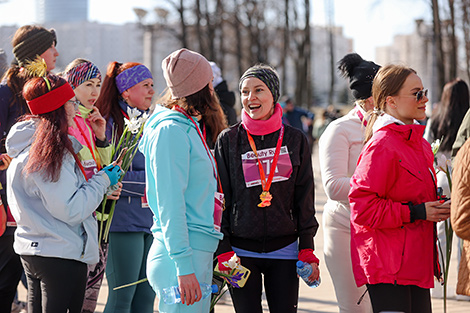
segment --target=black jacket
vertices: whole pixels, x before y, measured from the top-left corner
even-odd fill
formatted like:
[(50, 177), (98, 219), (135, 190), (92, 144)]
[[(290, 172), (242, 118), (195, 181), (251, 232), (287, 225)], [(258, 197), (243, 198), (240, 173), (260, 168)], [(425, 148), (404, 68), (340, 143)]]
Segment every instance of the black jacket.
[[(256, 205), (260, 202), (259, 196), (262, 191), (262, 186), (246, 187), (242, 166), (241, 155), (251, 150), (246, 132), (240, 122), (220, 133), (216, 143), (215, 152), (219, 173), (226, 201), (226, 208), (223, 215), (222, 228), (224, 239), (220, 242), (217, 255), (232, 250), (231, 246), (255, 252), (269, 252), (277, 250), (291, 244), (299, 238), (299, 249), (314, 248), (313, 238), (318, 230), (318, 223), (315, 217), (314, 198), (314, 184), (311, 155), (310, 156), (307, 139), (301, 131), (286, 124), (282, 146), (287, 146), (293, 170), (289, 180), (272, 183), (270, 190), (273, 197), (271, 206), (262, 209)], [(273, 133), (262, 136), (253, 136), (257, 150), (275, 148), (280, 132), (279, 130)]]

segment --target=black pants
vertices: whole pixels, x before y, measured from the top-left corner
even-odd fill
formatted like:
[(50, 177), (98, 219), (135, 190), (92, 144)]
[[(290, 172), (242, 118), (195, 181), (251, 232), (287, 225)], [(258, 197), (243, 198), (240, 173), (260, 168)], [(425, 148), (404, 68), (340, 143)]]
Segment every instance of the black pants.
[(262, 313), (262, 282), (264, 277), (264, 286), (270, 313), (293, 313), (297, 312), (299, 281), (296, 272), (296, 260), (283, 260), (255, 258), (240, 257), (242, 265), (250, 270), (251, 273), (243, 288), (235, 288), (231, 289), (232, 299), (236, 313)]
[(384, 311), (389, 311), (409, 313), (431, 313), (432, 311), (430, 295), (429, 289), (422, 288), (412, 285), (403, 286), (405, 285), (383, 284), (369, 284), (367, 285), (374, 313), (378, 313)]
[(6, 235), (0, 236), (0, 312), (10, 312), (13, 300), (17, 291), (17, 287), (21, 277), (23, 268), (22, 267), (19, 255), (14, 252), (13, 247), (14, 235)]
[(82, 308), (84, 297), (87, 278), (87, 264), (78, 261), (59, 258), (32, 256), (21, 256), (21, 258), (27, 279), (28, 285), (28, 313), (66, 313), (68, 309), (70, 313), (80, 313)]

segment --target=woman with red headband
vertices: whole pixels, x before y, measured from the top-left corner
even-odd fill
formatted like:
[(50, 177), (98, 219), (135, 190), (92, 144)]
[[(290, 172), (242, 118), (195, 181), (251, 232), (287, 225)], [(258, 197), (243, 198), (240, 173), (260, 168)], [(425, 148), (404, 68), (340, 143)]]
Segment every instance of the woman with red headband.
[[(56, 32), (52, 29), (47, 29), (41, 26), (35, 25), (26, 25), (19, 28), (15, 33), (11, 42), (13, 49), (14, 60), (9, 68), (1, 80), (0, 87), (0, 152), (5, 153), (4, 145), (5, 139), (12, 125), (25, 113), (29, 113), (29, 109), (21, 94), (24, 84), (32, 77), (25, 69), (25, 65), (37, 58), (38, 56), (42, 58), (47, 66), (48, 72), (54, 69), (57, 58), (59, 54), (56, 48), (57, 42)], [(17, 254), (13, 252), (13, 237), (16, 227), (16, 223), (8, 210), (8, 203), (6, 195), (6, 170), (0, 170), (0, 183), (4, 186), (0, 193), (1, 199), (8, 214), (7, 225), (5, 233), (0, 238), (0, 312), (9, 312), (12, 307), (12, 303), (23, 271), (20, 259)]]
[(17, 223), (14, 244), (15, 253), (19, 254), (28, 280), (28, 312), (81, 312), (87, 276), (87, 265), (98, 262), (97, 224), (93, 213), (110, 185), (115, 185), (121, 174), (119, 166), (109, 165), (92, 177), (87, 181), (83, 167), (76, 156), (83, 146), (74, 138), (68, 136), (68, 128), (71, 124), (76, 111), (74, 93), (68, 82), (57, 76), (49, 75), (32, 79), (25, 84), (22, 95), (27, 102), (31, 114), (25, 116), (13, 126), (6, 140), (7, 153), (13, 158), (7, 174), (8, 192), (11, 211)]

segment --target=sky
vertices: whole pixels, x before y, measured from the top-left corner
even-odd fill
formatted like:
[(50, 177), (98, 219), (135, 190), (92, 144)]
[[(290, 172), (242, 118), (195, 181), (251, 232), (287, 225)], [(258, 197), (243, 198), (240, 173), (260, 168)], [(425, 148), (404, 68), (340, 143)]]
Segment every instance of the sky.
[[(429, 0), (311, 0), (313, 25), (326, 25), (326, 16), (325, 3), (334, 2), (334, 20), (336, 26), (342, 26), (344, 35), (354, 40), (354, 50), (364, 58), (373, 61), (375, 57), (375, 48), (379, 46), (386, 46), (392, 44), (393, 36), (399, 34), (408, 34), (414, 31), (415, 19), (423, 19), (429, 23), (431, 15)], [(119, 24), (129, 22), (136, 22), (137, 20), (132, 8), (137, 7), (151, 10), (156, 7), (165, 7), (167, 0), (89, 0), (89, 19), (96, 22)], [(35, 23), (35, 0), (0, 0), (0, 25), (23, 25)]]

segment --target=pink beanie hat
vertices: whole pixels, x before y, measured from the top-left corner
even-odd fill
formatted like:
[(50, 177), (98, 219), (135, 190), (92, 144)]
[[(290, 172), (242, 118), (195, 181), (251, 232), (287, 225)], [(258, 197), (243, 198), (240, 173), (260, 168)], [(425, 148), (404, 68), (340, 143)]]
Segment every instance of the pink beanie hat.
[(162, 66), (164, 77), (173, 99), (177, 99), (191, 95), (203, 89), (213, 78), (212, 68), (206, 58), (200, 54), (196, 52), (182, 48), (172, 53), (162, 61)]

